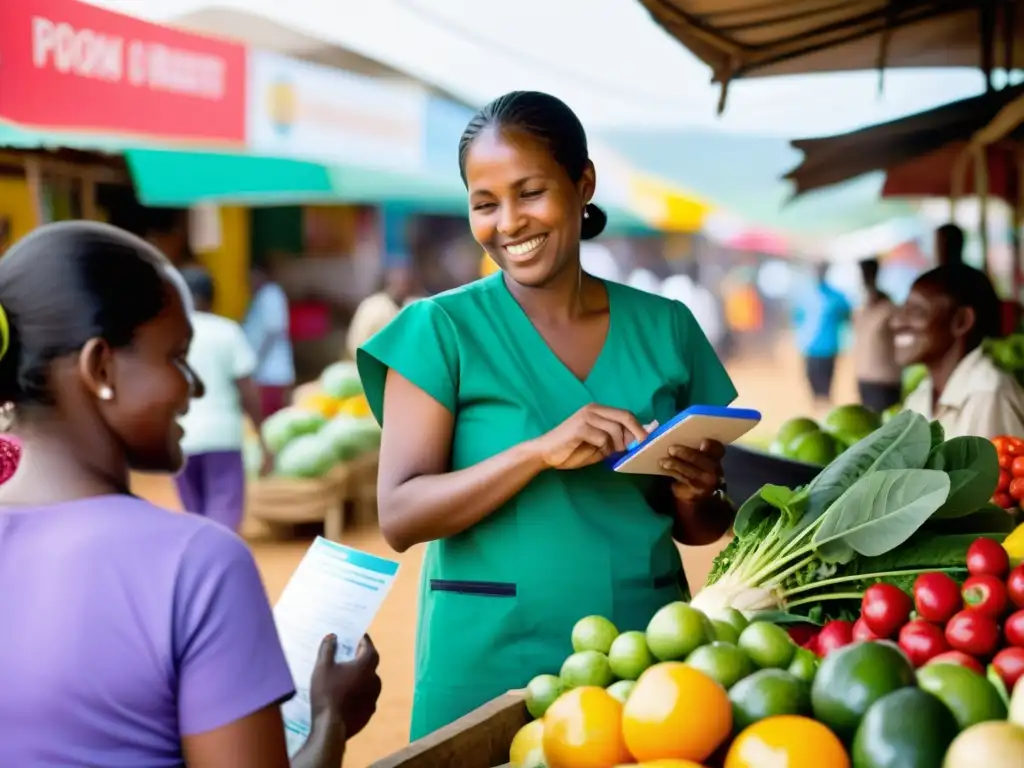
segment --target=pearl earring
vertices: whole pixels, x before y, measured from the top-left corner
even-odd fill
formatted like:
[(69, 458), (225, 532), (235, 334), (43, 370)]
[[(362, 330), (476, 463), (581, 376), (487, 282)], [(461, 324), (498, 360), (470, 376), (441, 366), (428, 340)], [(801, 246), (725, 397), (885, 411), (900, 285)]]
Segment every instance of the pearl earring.
[(586, 209), (588, 208), (584, 208), (583, 214), (583, 218), (585, 219), (589, 219), (590, 215), (588, 210)]
[(111, 387), (105, 385), (100, 387), (97, 394), (99, 398), (104, 401), (109, 401), (113, 399), (114, 393)]

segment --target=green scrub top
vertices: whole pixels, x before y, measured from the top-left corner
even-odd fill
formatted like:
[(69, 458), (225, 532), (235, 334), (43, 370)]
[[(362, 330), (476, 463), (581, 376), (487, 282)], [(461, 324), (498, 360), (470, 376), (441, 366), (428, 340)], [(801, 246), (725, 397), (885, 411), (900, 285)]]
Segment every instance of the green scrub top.
[[(658, 608), (686, 594), (685, 574), (672, 535), (673, 519), (653, 509), (647, 497), (657, 479), (616, 473), (601, 464), (577, 470), (542, 472), (510, 501), (464, 533), (428, 544), (422, 573), (411, 737), (417, 739), (542, 673), (557, 673), (571, 651), (570, 634), (575, 621), (590, 614), (606, 615), (621, 631), (643, 630)], [(627, 410), (643, 423), (664, 422), (691, 404), (728, 405), (737, 397), (733, 383), (686, 305), (608, 281), (610, 325), (605, 344), (590, 374), (582, 382), (553, 353), (509, 291), (501, 272), (454, 290), (412, 303), (358, 351), (357, 363), (373, 415), (387, 428), (382, 403), (387, 369), (394, 369), (456, 415), (450, 466), (458, 471), (549, 431), (591, 402)]]

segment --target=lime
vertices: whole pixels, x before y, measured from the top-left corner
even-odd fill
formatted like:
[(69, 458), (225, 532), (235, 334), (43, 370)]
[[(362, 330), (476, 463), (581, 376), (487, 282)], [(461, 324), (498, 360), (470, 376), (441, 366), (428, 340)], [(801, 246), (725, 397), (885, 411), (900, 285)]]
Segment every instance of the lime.
[(708, 620), (702, 613), (683, 602), (673, 602), (660, 609), (651, 620), (646, 631), (647, 644), (654, 656), (660, 661), (683, 660), (695, 649), (711, 641), (708, 635)]
[(749, 622), (742, 612), (734, 608), (723, 608), (710, 615), (712, 620), (718, 622), (724, 622), (730, 625), (736, 630), (737, 634), (741, 633), (749, 624)]
[(811, 651), (805, 648), (798, 648), (788, 668), (789, 672), (799, 679), (809, 684), (812, 683), (816, 674), (819, 662), (819, 658)]
[(762, 668), (787, 668), (794, 658), (797, 647), (788, 634), (782, 627), (766, 622), (754, 622), (741, 632), (739, 640), (739, 647), (743, 649), (756, 666)]
[(623, 680), (637, 680), (644, 670), (654, 664), (656, 660), (648, 647), (645, 633), (637, 631), (631, 631), (619, 635), (613, 642), (609, 651), (608, 656), (610, 667), (615, 676)]
[(573, 650), (577, 652), (586, 651), (595, 651), (607, 654), (613, 642), (619, 633), (614, 624), (606, 618), (599, 616), (588, 616), (578, 621), (573, 628), (571, 638)]
[(605, 688), (613, 682), (615, 678), (611, 670), (607, 656), (597, 651), (583, 651), (570, 655), (563, 664), (560, 673), (560, 677), (565, 688), (570, 689), (579, 687), (590, 686)]
[(819, 431), (806, 433), (797, 437), (787, 448), (787, 458), (805, 463), (823, 466), (835, 459), (839, 452), (839, 447), (833, 437), (827, 433)]
[(811, 703), (809, 686), (788, 672), (780, 669), (762, 669), (736, 683), (729, 691), (729, 697), (733, 707), (734, 728), (737, 732), (756, 722), (769, 717), (784, 715), (811, 715)]
[(721, 620), (711, 619), (714, 630), (716, 639), (733, 645), (737, 645), (740, 632), (732, 625)]
[(879, 415), (862, 405), (858, 404), (849, 404), (834, 408), (828, 415), (823, 424), (824, 429), (834, 435), (841, 435), (856, 442), (881, 427), (881, 419)]
[(820, 431), (819, 425), (810, 418), (800, 417), (788, 420), (781, 426), (776, 434), (776, 443), (785, 451), (792, 442), (799, 436), (809, 432), (815, 432)]
[(608, 687), (607, 690), (609, 694), (619, 701), (624, 704), (628, 698), (636, 684), (636, 680), (619, 680)]
[(686, 664), (703, 672), (727, 689), (729, 689), (739, 681), (754, 672), (754, 666), (744, 651), (735, 645), (724, 642), (718, 641), (698, 648), (692, 652), (686, 660)]
[(525, 695), (527, 709), (534, 718), (541, 718), (549, 706), (564, 692), (565, 687), (562, 681), (557, 675), (543, 674), (533, 678), (527, 686)]
[[(914, 684), (914, 670), (909, 660), (896, 645), (884, 642), (856, 642), (831, 652), (821, 661), (811, 689), (814, 718), (827, 726), (848, 744), (869, 707), (887, 694)], [(937, 665), (923, 669), (967, 669), (953, 665)]]
[(510, 746), (509, 757), (511, 768), (536, 768), (536, 766), (543, 766), (543, 758), (538, 764), (537, 759), (538, 750), (542, 755), (543, 747), (543, 721), (535, 720), (522, 727), (516, 734)]
[(978, 723), (991, 720), (1005, 720), (1007, 716), (1007, 707), (993, 685), (984, 677), (965, 667), (953, 664), (934, 664), (919, 668), (917, 675), (917, 683), (921, 689), (935, 696), (952, 712), (958, 723), (960, 730), (964, 730)]

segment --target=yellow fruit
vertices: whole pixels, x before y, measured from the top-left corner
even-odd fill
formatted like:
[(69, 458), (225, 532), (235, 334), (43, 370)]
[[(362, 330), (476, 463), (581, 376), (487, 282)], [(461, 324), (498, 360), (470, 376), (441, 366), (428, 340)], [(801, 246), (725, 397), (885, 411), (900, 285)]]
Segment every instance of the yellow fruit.
[(725, 768), (850, 768), (850, 759), (839, 739), (824, 725), (807, 717), (788, 715), (770, 717), (753, 724), (741, 732), (730, 747), (725, 763)]
[(329, 419), (336, 415), (342, 402), (321, 392), (314, 392), (303, 395), (295, 404), (300, 409), (321, 414), (323, 416)]
[(603, 688), (584, 686), (572, 690), (559, 697), (548, 709), (544, 717), (543, 751), (549, 768), (603, 768), (630, 761), (632, 757), (627, 750), (622, 736), (622, 705)]
[(706, 674), (679, 662), (665, 662), (649, 668), (641, 675), (624, 708), (623, 717), (623, 735), (629, 751), (640, 761), (673, 758), (700, 762), (706, 760), (729, 736), (732, 726), (732, 708), (725, 689)]
[(337, 413), (348, 415), (359, 418), (369, 417), (372, 413), (367, 400), (362, 394), (346, 399), (340, 403)]
[(535, 720), (522, 727), (515, 736), (510, 747), (510, 768), (538, 768), (543, 762), (537, 763), (538, 752), (542, 758), (544, 727), (544, 723), (540, 720)]
[(1007, 536), (1003, 543), (1003, 547), (1007, 552), (1011, 561), (1016, 565), (1024, 560), (1024, 524), (1017, 527), (1012, 533)]
[(670, 758), (666, 759), (661, 759), (640, 763), (616, 766), (616, 768), (704, 768), (702, 764), (688, 760)]

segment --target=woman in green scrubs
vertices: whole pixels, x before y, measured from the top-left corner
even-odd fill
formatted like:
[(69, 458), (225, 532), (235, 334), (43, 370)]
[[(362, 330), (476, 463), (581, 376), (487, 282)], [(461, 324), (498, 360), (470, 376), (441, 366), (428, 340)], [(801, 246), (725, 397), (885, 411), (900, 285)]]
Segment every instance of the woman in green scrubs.
[(659, 607), (686, 595), (685, 575), (674, 540), (693, 545), (711, 544), (727, 532), (734, 515), (721, 492), (721, 444), (707, 442), (700, 451), (675, 446), (666, 465), (672, 479), (621, 475), (610, 471), (602, 460), (691, 404), (728, 405), (737, 391), (690, 311), (683, 304), (589, 276), (580, 269), (580, 241), (599, 235), (607, 219), (591, 201), (597, 182), (584, 131), (573, 111), (552, 95), (515, 91), (494, 101), (471, 120), (459, 145), (460, 168), (468, 190), (472, 233), (502, 271), (454, 290), (412, 304), (359, 350), (357, 360), (369, 402), (383, 429), (378, 489), (381, 529), (397, 552), (427, 542), (422, 578), (412, 733), (417, 739), (541, 673), (556, 673), (569, 653), (573, 623), (590, 613), (609, 617), (621, 631), (643, 629)]

